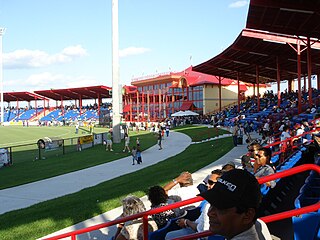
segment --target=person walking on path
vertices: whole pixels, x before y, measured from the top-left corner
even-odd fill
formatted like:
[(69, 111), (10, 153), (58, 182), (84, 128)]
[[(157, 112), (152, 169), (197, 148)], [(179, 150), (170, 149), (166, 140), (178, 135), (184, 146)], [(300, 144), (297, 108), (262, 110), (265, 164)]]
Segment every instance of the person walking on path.
[(234, 146), (237, 146), (238, 134), (239, 128), (237, 123), (236, 123), (233, 129), (232, 134)]
[(78, 134), (79, 128), (79, 122), (76, 122), (75, 127), (75, 134)]
[(138, 164), (137, 155), (137, 150), (135, 146), (133, 146), (131, 154), (132, 154), (132, 161), (133, 161), (132, 165), (135, 165), (135, 160)]
[(161, 129), (159, 129), (158, 134), (158, 140), (159, 150), (162, 150), (162, 133)]
[(106, 151), (113, 151), (112, 146), (112, 139), (111, 128), (107, 134), (106, 139)]
[(124, 136), (125, 145), (123, 151), (124, 153), (127, 149), (128, 151), (129, 154), (130, 152), (130, 147), (129, 146), (130, 142), (130, 138), (126, 132)]
[(142, 163), (142, 159), (140, 146), (138, 146), (137, 149), (137, 154), (136, 152), (137, 159), (137, 163), (140, 164)]
[(168, 124), (166, 127), (166, 136), (169, 137), (170, 127)]

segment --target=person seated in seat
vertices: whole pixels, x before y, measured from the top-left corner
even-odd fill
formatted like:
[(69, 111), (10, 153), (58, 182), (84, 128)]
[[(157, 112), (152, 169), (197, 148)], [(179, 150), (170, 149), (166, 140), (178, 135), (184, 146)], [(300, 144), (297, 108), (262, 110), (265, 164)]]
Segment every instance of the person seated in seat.
[(210, 206), (208, 211), (209, 223), (209, 230), (214, 234), (222, 235), (224, 237), (229, 240), (267, 240), (272, 239), (269, 231), (265, 223), (260, 220), (257, 220), (257, 213), (261, 200), (260, 186), (256, 178), (248, 172), (240, 169), (235, 169), (224, 173), (218, 180), (216, 184), (209, 190), (200, 194), (203, 198), (209, 202)]
[[(194, 221), (190, 221), (189, 219), (181, 218), (177, 220), (177, 224), (181, 227), (181, 229), (176, 231), (168, 232), (165, 238), (166, 239), (171, 239), (186, 235), (193, 234), (191, 233), (201, 232), (209, 229), (209, 223), (208, 212), (210, 205), (207, 201), (203, 201), (201, 204), (202, 207), (200, 216)], [(220, 170), (214, 170), (209, 179), (208, 178), (208, 182), (207, 186), (208, 190), (212, 189), (213, 187), (221, 176), (223, 172)]]
[[(132, 220), (121, 224), (118, 224), (118, 228), (116, 233), (114, 239), (119, 240), (130, 240), (132, 239), (143, 240), (143, 222), (141, 218), (139, 219)], [(124, 217), (139, 213), (146, 211), (146, 209), (143, 203), (138, 197), (134, 196), (128, 196), (122, 200), (123, 210), (123, 212), (120, 217)], [(148, 223), (148, 232), (152, 232), (158, 229), (156, 222), (149, 218)]]
[[(179, 176), (174, 179), (163, 187), (166, 192), (168, 196), (176, 202), (196, 197), (199, 192), (199, 191), (195, 185), (193, 185), (193, 179), (191, 173), (187, 172), (182, 172)], [(200, 204), (199, 203), (194, 203), (188, 206), (185, 208), (196, 207)]]
[(247, 155), (243, 155), (241, 158), (241, 164), (243, 169), (251, 173), (253, 173), (254, 169), (252, 164), (251, 163), (250, 157)]
[[(174, 203), (169, 198), (164, 189), (160, 186), (154, 186), (149, 188), (148, 193), (148, 199), (151, 203), (151, 209), (160, 207), (165, 206), (166, 206), (170, 203)], [(175, 218), (177, 217), (176, 212), (173, 210), (175, 209), (172, 209), (152, 215), (153, 220), (156, 222), (159, 229), (164, 227), (170, 219)], [(180, 208), (176, 210), (180, 211)]]
[(229, 161), (229, 162), (224, 165), (223, 165), (221, 170), (225, 172), (225, 171), (229, 171), (235, 169), (236, 167), (234, 162), (233, 161)]
[[(258, 153), (257, 156), (255, 164), (257, 167), (254, 171), (254, 175), (257, 179), (262, 177), (270, 175), (275, 173), (275, 169), (273, 167), (271, 161), (270, 163), (272, 153), (270, 149), (268, 148), (260, 148)], [(273, 180), (269, 182), (267, 182), (264, 184), (268, 187), (274, 188), (276, 184), (277, 183)]]

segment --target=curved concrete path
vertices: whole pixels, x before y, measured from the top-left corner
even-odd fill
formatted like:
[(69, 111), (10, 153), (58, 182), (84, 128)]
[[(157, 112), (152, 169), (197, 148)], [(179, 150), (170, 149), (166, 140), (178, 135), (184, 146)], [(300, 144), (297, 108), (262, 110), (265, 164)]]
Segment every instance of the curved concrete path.
[(163, 148), (162, 150), (158, 150), (158, 144), (142, 152), (142, 157), (143, 163), (139, 165), (132, 165), (132, 157), (130, 156), (114, 161), (93, 167), (55, 177), (11, 188), (0, 190), (0, 214), (14, 210), (25, 208), (43, 201), (49, 200), (69, 194), (74, 193), (86, 188), (91, 187), (103, 182), (138, 170), (157, 163), (182, 152), (191, 144), (191, 138), (184, 134), (177, 132), (171, 132), (169, 138), (166, 137), (162, 144)]

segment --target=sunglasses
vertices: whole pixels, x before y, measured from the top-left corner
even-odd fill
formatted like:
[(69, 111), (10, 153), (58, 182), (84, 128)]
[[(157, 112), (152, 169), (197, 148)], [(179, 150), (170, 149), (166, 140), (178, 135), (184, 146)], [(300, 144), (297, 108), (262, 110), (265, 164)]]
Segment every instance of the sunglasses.
[(213, 181), (209, 179), (208, 182), (209, 185), (215, 185), (213, 184), (217, 183), (217, 181)]

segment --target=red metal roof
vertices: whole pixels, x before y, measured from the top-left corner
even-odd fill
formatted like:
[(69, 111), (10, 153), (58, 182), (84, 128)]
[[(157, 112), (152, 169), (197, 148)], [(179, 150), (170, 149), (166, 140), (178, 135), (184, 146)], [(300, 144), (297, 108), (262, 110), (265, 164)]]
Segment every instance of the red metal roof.
[[(183, 71), (176, 73), (173, 74), (176, 75), (181, 75), (180, 79), (183, 78), (187, 80), (187, 85), (190, 86), (197, 86), (206, 84), (217, 85), (219, 84), (219, 80), (217, 76), (215, 76), (198, 72), (193, 71), (191, 66)], [(221, 78), (221, 84), (224, 85), (229, 85), (232, 81), (231, 79)], [(177, 88), (179, 84), (176, 83), (175, 85)]]
[[(227, 48), (226, 50), (209, 60), (194, 67), (193, 70), (209, 74), (237, 80), (237, 74), (240, 81), (254, 83), (256, 82), (257, 65), (259, 69), (259, 82), (264, 83), (273, 82), (277, 81), (277, 58), (281, 72), (281, 80), (293, 79), (297, 77), (297, 60), (296, 52), (287, 44), (281, 44), (264, 40), (262, 37), (266, 33), (248, 29), (244, 29), (239, 35), (232, 45)], [(316, 74), (320, 73), (320, 51), (317, 49), (311, 49), (312, 63), (312, 74)], [(301, 56), (302, 61), (301, 64), (302, 73), (307, 73), (307, 64), (305, 60), (307, 59), (307, 51), (302, 51)], [(294, 42), (295, 38), (291, 36), (278, 34), (271, 34), (273, 38)]]
[(102, 86), (93, 86), (77, 88), (60, 89), (42, 90), (36, 91), (34, 92), (38, 94), (57, 101), (61, 100), (65, 100), (86, 99), (96, 99), (100, 97), (101, 98), (111, 98), (111, 92), (112, 88), (104, 86), (100, 85)]
[(248, 28), (261, 30), (292, 35), (320, 38), (320, 23), (319, 19), (320, 11), (320, 0), (251, 0), (249, 8), (246, 26)]
[(4, 100), (5, 102), (22, 101), (26, 101), (28, 102), (38, 100), (48, 100), (48, 99), (42, 96), (40, 96), (36, 94), (29, 92), (6, 92), (2, 95), (4, 96)]
[[(264, 83), (273, 82), (277, 81), (277, 66), (279, 66), (280, 72), (280, 79), (285, 80), (297, 78), (297, 55), (295, 50), (298, 40), (303, 40), (302, 45), (303, 50), (307, 41), (306, 37), (299, 37), (291, 35), (319, 37), (320, 31), (320, 22), (318, 18), (320, 6), (320, 0), (309, 1), (299, 0), (251, 0), (249, 10), (247, 21), (247, 28), (253, 29), (244, 29), (239, 35), (232, 45), (218, 55), (209, 60), (194, 67), (193, 70), (212, 75), (220, 76), (233, 79), (238, 79), (245, 82), (255, 83), (256, 79), (257, 69), (259, 72), (259, 82)], [(311, 66), (312, 74), (320, 74), (320, 44), (315, 40), (312, 44), (311, 55), (312, 62)], [(302, 74), (307, 74), (307, 50), (301, 52), (301, 70)], [(286, 44), (280, 44), (281, 42)]]

